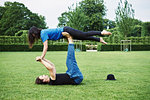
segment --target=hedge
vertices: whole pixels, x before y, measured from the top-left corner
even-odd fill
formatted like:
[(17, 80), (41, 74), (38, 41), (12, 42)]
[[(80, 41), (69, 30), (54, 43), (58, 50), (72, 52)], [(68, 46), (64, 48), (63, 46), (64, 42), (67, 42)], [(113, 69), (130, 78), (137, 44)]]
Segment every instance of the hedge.
[(131, 51), (150, 51), (150, 45), (132, 45), (131, 49), (133, 50)]
[[(120, 51), (120, 45), (98, 45), (98, 51)], [(131, 45), (131, 51), (150, 51), (150, 45)]]
[[(28, 40), (26, 36), (0, 36), (0, 43), (1, 45), (5, 45), (9, 44), (9, 45), (11, 44), (16, 45), (20, 45), (18, 44), (22, 45), (22, 44), (26, 45), (28, 44)], [(131, 40), (132, 41), (131, 43), (135, 45), (136, 44), (137, 44), (144, 45), (142, 44), (146, 45), (144, 44), (149, 45), (150, 43), (150, 37), (127, 37), (127, 40)], [(117, 36), (113, 36), (115, 37), (104, 37), (104, 40), (112, 45), (113, 44), (119, 45), (121, 40), (122, 39)], [(63, 40), (61, 38), (60, 40), (54, 41), (48, 41), (49, 44), (53, 44), (61, 42), (62, 44)], [(42, 44), (41, 40), (40, 40), (35, 43), (35, 44), (40, 45)], [(95, 44), (95, 42), (91, 41), (90, 42), (90, 43)], [(86, 41), (82, 41), (82, 43), (88, 42)]]
[[(43, 45), (34, 45), (32, 49), (30, 49), (28, 45), (0, 45), (0, 51), (42, 51), (43, 49)], [(67, 45), (49, 45), (48, 48), (48, 50), (53, 51), (66, 51), (67, 49)]]
[[(0, 51), (42, 51), (43, 49), (43, 45), (34, 45), (32, 49), (30, 49), (28, 45), (0, 45)], [(62, 44), (64, 45), (48, 45), (48, 51), (67, 51), (68, 49), (68, 45), (66, 44)], [(86, 49), (85, 45), (82, 45), (82, 50), (85, 51)]]
[[(28, 45), (0, 45), (0, 51), (42, 51), (43, 49), (43, 45), (34, 45), (32, 49), (29, 49)], [(98, 45), (97, 50), (100, 51), (120, 51), (120, 45)], [(63, 44), (61, 45), (49, 45), (48, 47), (48, 51), (67, 51), (68, 46), (67, 44)], [(150, 51), (150, 45), (132, 45), (132, 51)], [(82, 51), (86, 51), (86, 46), (84, 45), (82, 45)]]

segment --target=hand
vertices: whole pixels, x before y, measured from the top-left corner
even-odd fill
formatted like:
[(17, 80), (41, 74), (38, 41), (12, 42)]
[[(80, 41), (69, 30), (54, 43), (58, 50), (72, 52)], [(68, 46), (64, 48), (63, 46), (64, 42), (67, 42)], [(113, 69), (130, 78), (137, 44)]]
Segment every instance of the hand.
[(36, 59), (36, 61), (41, 61), (41, 57), (39, 56), (37, 56)]

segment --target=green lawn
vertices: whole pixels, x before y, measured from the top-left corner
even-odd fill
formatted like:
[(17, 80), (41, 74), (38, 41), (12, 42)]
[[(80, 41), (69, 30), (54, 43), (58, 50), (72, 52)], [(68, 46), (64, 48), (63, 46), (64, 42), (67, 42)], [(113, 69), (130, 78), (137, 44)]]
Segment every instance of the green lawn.
[[(39, 63), (35, 61), (35, 57), (41, 55), (41, 52), (0, 52), (0, 100), (51, 100), (49, 99), (56, 100), (113, 100), (150, 100), (150, 51), (142, 51), (140, 52), (83, 52), (76, 52), (76, 57), (78, 65), (84, 76), (84, 79), (81, 85), (74, 86), (72, 85), (55, 86), (45, 85), (38, 85), (34, 84), (36, 77), (40, 75), (47, 74), (48, 76), (48, 71)], [(66, 71), (66, 67), (65, 65), (67, 52), (47, 52), (46, 58), (50, 60), (54, 63), (56, 67), (57, 73), (62, 73)], [(105, 81), (107, 74), (114, 74), (117, 80), (115, 81)]]

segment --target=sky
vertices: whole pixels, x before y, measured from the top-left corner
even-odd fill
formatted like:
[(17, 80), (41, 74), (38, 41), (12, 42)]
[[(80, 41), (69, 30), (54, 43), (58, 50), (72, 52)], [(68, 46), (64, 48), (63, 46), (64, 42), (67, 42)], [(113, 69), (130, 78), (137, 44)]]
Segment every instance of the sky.
[[(72, 4), (75, 4), (83, 0), (0, 0), (0, 6), (4, 6), (4, 2), (9, 1), (13, 2), (16, 1), (22, 3), (30, 10), (34, 13), (38, 13), (40, 15), (45, 16), (47, 25), (50, 28), (56, 28), (58, 24), (58, 17), (60, 17), (62, 12), (68, 11), (68, 7), (71, 7)], [(140, 20), (144, 22), (149, 21), (150, 21), (150, 0), (128, 0), (129, 3), (132, 4), (132, 7), (135, 11), (135, 18)], [(105, 4), (107, 10), (106, 15), (104, 18), (107, 18), (111, 20), (115, 21), (115, 16), (116, 18), (115, 11), (117, 9), (118, 3), (121, 0), (104, 0), (104, 4)]]

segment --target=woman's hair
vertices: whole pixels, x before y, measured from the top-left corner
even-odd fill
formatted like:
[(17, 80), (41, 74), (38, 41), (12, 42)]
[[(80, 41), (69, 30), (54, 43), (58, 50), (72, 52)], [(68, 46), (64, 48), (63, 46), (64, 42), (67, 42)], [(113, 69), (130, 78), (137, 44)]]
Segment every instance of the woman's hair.
[(28, 38), (29, 44), (29, 48), (33, 48), (32, 47), (35, 41), (36, 40), (40, 39), (40, 35), (41, 29), (38, 28), (34, 26), (29, 29)]
[(43, 79), (41, 79), (38, 77), (37, 76), (35, 83), (36, 84), (47, 84), (47, 82), (43, 82)]

